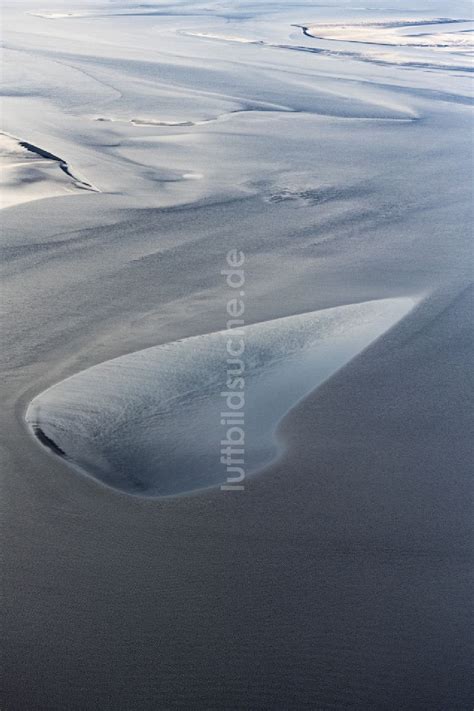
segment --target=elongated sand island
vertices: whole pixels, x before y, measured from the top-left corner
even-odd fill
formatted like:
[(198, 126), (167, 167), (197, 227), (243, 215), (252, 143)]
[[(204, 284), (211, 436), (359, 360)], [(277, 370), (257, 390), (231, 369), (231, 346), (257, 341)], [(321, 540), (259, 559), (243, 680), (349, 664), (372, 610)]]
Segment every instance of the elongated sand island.
[[(167, 496), (225, 483), (229, 470), (219, 458), (219, 452), (231, 446), (242, 452), (242, 462), (236, 453), (235, 479), (257, 471), (272, 461), (280, 450), (275, 429), (289, 409), (405, 315), (413, 306), (413, 299), (401, 298), (363, 303), (278, 319), (241, 328), (237, 334), (230, 330), (190, 338), (151, 348), (105, 362), (64, 380), (36, 397), (29, 406), (26, 419), (41, 443), (108, 485), (131, 494)], [(239, 340), (240, 357), (231, 357), (226, 346), (230, 338)]]

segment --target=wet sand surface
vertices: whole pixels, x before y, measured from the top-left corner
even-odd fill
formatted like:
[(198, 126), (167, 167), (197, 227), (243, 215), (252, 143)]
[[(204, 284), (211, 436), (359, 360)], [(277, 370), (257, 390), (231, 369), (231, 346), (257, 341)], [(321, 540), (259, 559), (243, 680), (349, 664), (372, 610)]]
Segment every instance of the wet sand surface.
[[(472, 708), (470, 605), (472, 425), (472, 180), (471, 125), (466, 59), (439, 48), (402, 48), (396, 59), (341, 58), (274, 46), (287, 44), (344, 52), (348, 43), (304, 36), (300, 27), (360, 18), (362, 11), (347, 7), (275, 6), (265, 14), (236, 3), (235, 14), (177, 3), (163, 14), (118, 18), (101, 4), (78, 5), (77, 12), (97, 17), (40, 17), (45, 5), (7, 6), (5, 40), (9, 56), (24, 56), (22, 77), (11, 68), (5, 131), (67, 162), (73, 174), (101, 190), (26, 202), (2, 211), (3, 326), (1, 431), (4, 691), (1, 707), (11, 711), (30, 709), (387, 709), (466, 710)], [(225, 326), (228, 291), (220, 273), (230, 248), (246, 254), (246, 323), (253, 323), (383, 298), (413, 298), (418, 304), (404, 318), (294, 407), (278, 426), (284, 451), (278, 460), (246, 481), (242, 493), (212, 489), (167, 499), (132, 497), (76, 472), (34, 440), (23, 420), (30, 401), (45, 389), (89, 367), (150, 347), (213, 332)], [(430, 16), (466, 20), (468, 4), (437, 2)], [(410, 4), (366, 16), (430, 19)], [(227, 40), (192, 36), (191, 32), (231, 37)], [(132, 125), (133, 120), (181, 125)]]

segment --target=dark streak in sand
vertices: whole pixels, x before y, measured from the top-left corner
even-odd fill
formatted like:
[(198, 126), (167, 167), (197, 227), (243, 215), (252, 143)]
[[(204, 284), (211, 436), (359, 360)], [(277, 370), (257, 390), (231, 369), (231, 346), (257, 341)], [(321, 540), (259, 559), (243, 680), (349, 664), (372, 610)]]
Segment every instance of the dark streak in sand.
[(19, 141), (19, 145), (30, 152), (40, 156), (40, 157), (57, 162), (61, 170), (73, 180), (79, 188), (90, 190), (96, 192), (99, 190), (87, 182), (78, 178), (72, 173), (68, 164), (65, 160), (49, 152), (26, 141)]
[(66, 453), (49, 437), (45, 433), (39, 425), (33, 425), (33, 433), (43, 446), (47, 447), (50, 451), (57, 455), (61, 457), (66, 457)]

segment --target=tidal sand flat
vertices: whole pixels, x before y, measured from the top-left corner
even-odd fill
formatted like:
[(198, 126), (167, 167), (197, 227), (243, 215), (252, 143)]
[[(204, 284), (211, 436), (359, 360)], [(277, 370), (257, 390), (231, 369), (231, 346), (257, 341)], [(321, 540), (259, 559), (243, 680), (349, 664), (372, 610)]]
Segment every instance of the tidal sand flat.
[[(3, 10), (2, 129), (6, 137), (1, 245), (2, 320), (0, 432), (3, 620), (1, 709), (62, 711), (344, 709), (363, 711), (469, 711), (473, 704), (470, 619), (472, 540), (472, 265), (473, 183), (472, 128), (472, 3), (466, 0), (286, 1), (6, 0)], [(245, 476), (227, 469), (221, 443), (232, 425), (227, 414), (227, 320), (232, 291), (222, 273), (229, 252), (245, 254), (243, 337), (245, 344), (245, 406), (234, 436), (245, 440)]]
[[(408, 312), (413, 305), (412, 299), (394, 299), (335, 308), (239, 328), (237, 334), (227, 331), (187, 339), (138, 352), (95, 366), (54, 386), (33, 400), (25, 416), (39, 440), (53, 451), (110, 486), (129, 493), (150, 496), (166, 496), (226, 483), (229, 471), (218, 456), (229, 433), (228, 446), (239, 447), (244, 456), (235, 459), (242, 464), (230, 472), (240, 484), (246, 473), (254, 473), (274, 459), (277, 452), (276, 426), (290, 408)], [(246, 346), (240, 357), (229, 356), (227, 345), (231, 337)], [(237, 387), (239, 378), (245, 385), (245, 391)]]

